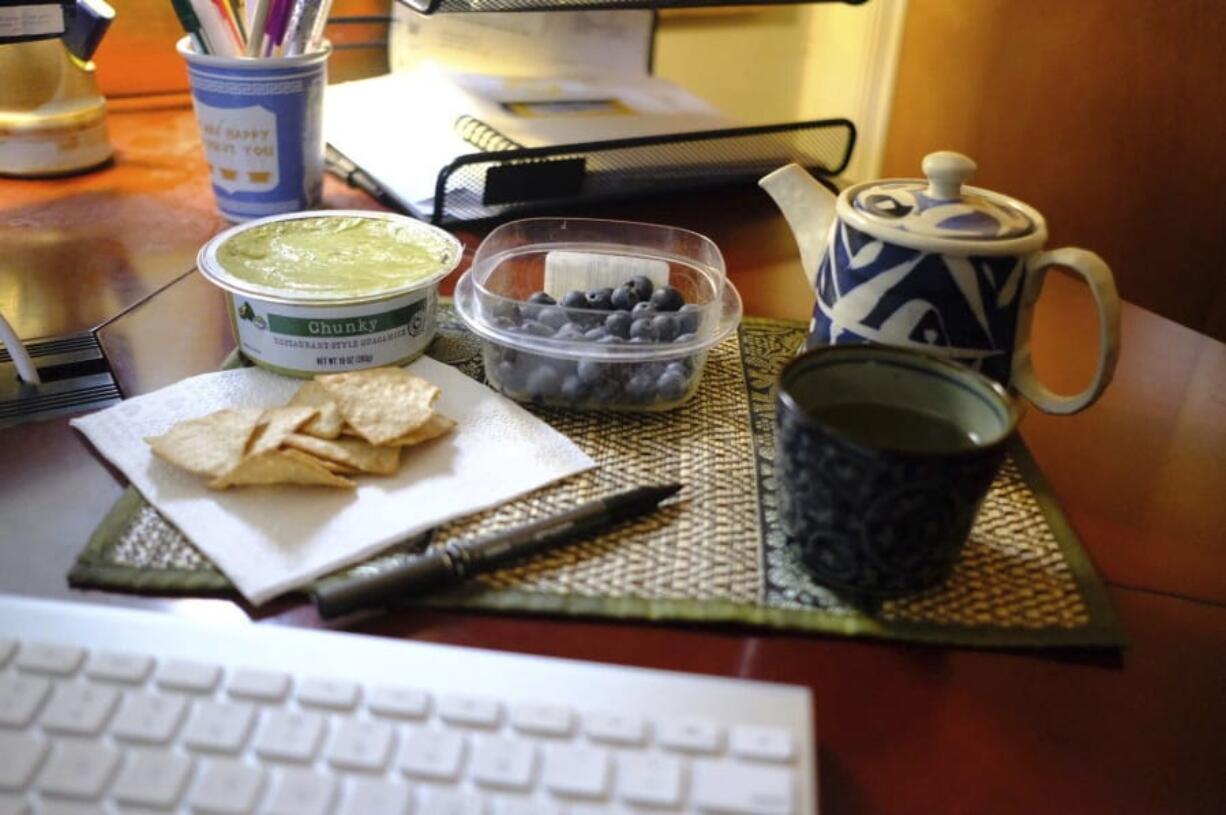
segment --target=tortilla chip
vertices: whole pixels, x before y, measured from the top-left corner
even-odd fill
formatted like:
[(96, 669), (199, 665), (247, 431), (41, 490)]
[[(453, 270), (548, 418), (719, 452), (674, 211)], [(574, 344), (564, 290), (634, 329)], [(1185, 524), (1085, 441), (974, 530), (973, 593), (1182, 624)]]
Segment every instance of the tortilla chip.
[(300, 406), (287, 406), (264, 411), (249, 444), (247, 455), (252, 456), (281, 447), (286, 437), (298, 430), (319, 414), (316, 407)]
[(320, 438), (334, 439), (340, 436), (343, 420), (334, 398), (314, 379), (303, 384), (287, 404), (291, 406), (308, 406), (317, 408), (319, 414), (303, 428), (303, 432)]
[(387, 443), (388, 446), (402, 447), (416, 445), (433, 439), (449, 433), (456, 425), (455, 421), (439, 413), (434, 413), (422, 426)]
[(321, 375), (316, 380), (334, 397), (345, 420), (363, 438), (375, 445), (385, 444), (422, 426), (432, 414), (432, 406), (440, 392), (438, 387), (400, 368), (386, 367), (335, 374)]
[(355, 482), (331, 472), (310, 456), (295, 450), (269, 450), (258, 455), (247, 457), (231, 471), (207, 483), (210, 488), (223, 489), (237, 485), (270, 485), (279, 484), (316, 485), (347, 488), (355, 488)]
[(179, 467), (199, 475), (218, 477), (232, 470), (242, 461), (248, 441), (253, 434), (263, 412), (259, 409), (226, 409), (195, 419), (177, 423), (165, 434), (145, 439), (157, 456)]
[(390, 475), (396, 472), (399, 465), (400, 451), (398, 447), (376, 447), (363, 440), (342, 439), (338, 440), (326, 440), (303, 434), (292, 434), (285, 439), (286, 446), (308, 453), (313, 456), (352, 467), (364, 472), (382, 475)]

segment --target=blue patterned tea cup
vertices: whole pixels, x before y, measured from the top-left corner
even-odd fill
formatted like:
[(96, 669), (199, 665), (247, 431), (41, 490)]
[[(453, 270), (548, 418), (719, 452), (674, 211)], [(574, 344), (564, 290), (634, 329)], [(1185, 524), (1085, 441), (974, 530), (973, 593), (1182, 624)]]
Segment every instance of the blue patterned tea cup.
[(1019, 404), (997, 383), (965, 366), (913, 351), (873, 345), (843, 345), (811, 349), (792, 360), (781, 373), (776, 399), (776, 473), (781, 527), (798, 556), (819, 583), (854, 598), (899, 596), (937, 586), (949, 577), (972, 529), (974, 517), (1001, 465), (1020, 416)]
[[(787, 165), (759, 181), (781, 208), (800, 244), (802, 261), (817, 294), (807, 346), (878, 343), (920, 351), (966, 364), (1015, 390), (1047, 413), (1074, 413), (1092, 404), (1110, 382), (1119, 353), (1119, 299), (1109, 267), (1094, 253), (1073, 247), (1041, 252), (1048, 234), (1040, 212), (1012, 197), (965, 185), (976, 169), (974, 162), (955, 152), (930, 153), (922, 163), (927, 179), (901, 179), (861, 183), (845, 190), (836, 198), (798, 165)], [(1088, 284), (1098, 309), (1100, 358), (1092, 383), (1079, 394), (1055, 394), (1034, 374), (1029, 341), (1032, 316), (1047, 270), (1054, 266), (1070, 268)]]

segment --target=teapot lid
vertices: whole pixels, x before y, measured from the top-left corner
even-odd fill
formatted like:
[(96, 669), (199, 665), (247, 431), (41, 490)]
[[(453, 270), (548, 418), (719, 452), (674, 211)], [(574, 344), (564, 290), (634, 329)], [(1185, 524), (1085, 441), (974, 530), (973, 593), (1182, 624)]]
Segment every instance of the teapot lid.
[(865, 185), (856, 192), (852, 204), (855, 211), (871, 225), (910, 233), (919, 237), (974, 241), (999, 241), (1027, 237), (1038, 229), (1029, 207), (997, 193), (963, 185), (976, 172), (977, 166), (969, 157), (949, 150), (927, 154), (921, 165), (927, 179), (888, 180)]

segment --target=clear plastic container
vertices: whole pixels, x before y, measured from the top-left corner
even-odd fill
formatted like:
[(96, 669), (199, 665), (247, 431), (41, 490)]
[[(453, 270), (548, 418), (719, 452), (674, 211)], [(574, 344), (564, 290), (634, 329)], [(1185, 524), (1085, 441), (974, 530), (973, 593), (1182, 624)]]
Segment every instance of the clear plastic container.
[[(736, 330), (742, 314), (741, 296), (726, 278), (723, 257), (712, 240), (689, 230), (651, 224), (601, 220), (540, 218), (515, 221), (496, 228), (479, 246), (470, 269), (460, 278), (455, 291), (456, 311), (468, 327), (482, 339), (486, 378), (492, 386), (515, 400), (570, 408), (653, 411), (673, 409), (696, 393), (709, 350)], [(556, 303), (529, 301), (539, 291), (549, 293)], [(584, 294), (583, 304), (565, 299), (568, 291)]]

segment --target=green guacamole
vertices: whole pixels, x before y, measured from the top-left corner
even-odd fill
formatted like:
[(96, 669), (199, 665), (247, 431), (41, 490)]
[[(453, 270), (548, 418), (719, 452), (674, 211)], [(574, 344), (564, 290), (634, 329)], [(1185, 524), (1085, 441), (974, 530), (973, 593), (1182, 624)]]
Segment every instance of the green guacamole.
[(355, 297), (399, 289), (430, 277), (449, 264), (449, 246), (441, 237), (388, 220), (353, 216), (334, 216), (279, 220), (243, 230), (224, 242), (216, 252), (218, 262), (232, 278), (267, 288), (318, 296)]

